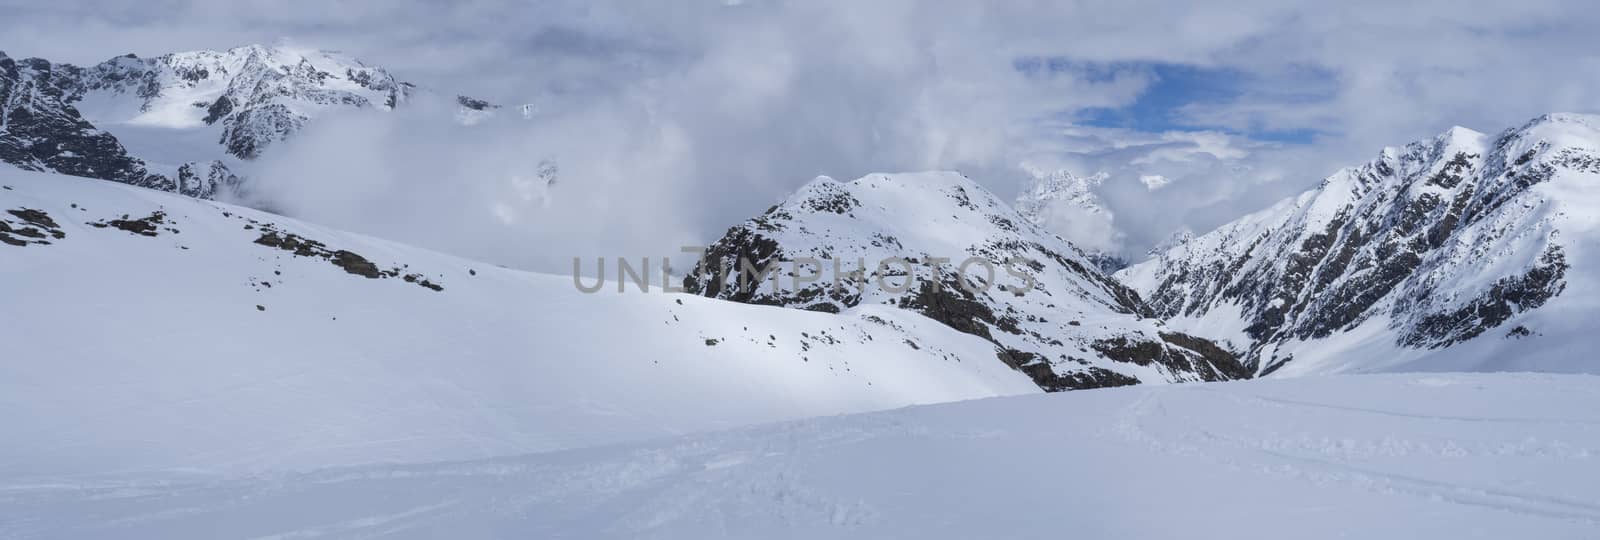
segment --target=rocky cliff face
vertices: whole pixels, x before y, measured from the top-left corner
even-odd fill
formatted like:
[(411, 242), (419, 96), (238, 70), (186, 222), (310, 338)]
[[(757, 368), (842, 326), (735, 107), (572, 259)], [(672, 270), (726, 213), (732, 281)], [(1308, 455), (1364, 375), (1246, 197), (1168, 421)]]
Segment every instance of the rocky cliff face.
[(79, 70), (70, 66), (59, 66), (40, 59), (15, 60), (0, 52), (0, 160), (25, 170), (57, 172), (70, 175), (97, 178), (146, 187), (172, 191), (174, 187), (170, 179), (150, 173), (142, 160), (131, 157), (115, 137), (91, 124), (70, 104), (80, 96), (75, 89)]
[(220, 132), (217, 141), (232, 158), (253, 159), (269, 146), (288, 137), (318, 115), (332, 109), (368, 108), (393, 109), (407, 100), (414, 86), (401, 82), (382, 69), (366, 65), (358, 59), (333, 52), (288, 47), (251, 45), (222, 51), (197, 51), (167, 54), (155, 58), (119, 57), (89, 68), (70, 70), (76, 75), (65, 82), (69, 100), (91, 102), (98, 121), (190, 129), (213, 125)]
[[(221, 51), (192, 51), (147, 58), (125, 55), (87, 68), (35, 59), (16, 60), (0, 55), (0, 160), (25, 169), (97, 178), (208, 198), (239, 180), (234, 170), (329, 111), (344, 109), (391, 110), (409, 100), (415, 86), (398, 80), (384, 70), (335, 52), (253, 45)], [(131, 155), (124, 145), (140, 147), (160, 157)], [(195, 139), (212, 143), (183, 144)]]
[[(1316, 189), (1198, 237), (1184, 239), (1155, 258), (1117, 274), (1146, 297), (1158, 316), (1176, 318), (1175, 325), (1227, 338), (1256, 373), (1267, 374), (1290, 365), (1294, 371), (1362, 370), (1411, 361), (1464, 370), (1489, 361), (1511, 341), (1550, 333), (1544, 346), (1560, 348), (1558, 334), (1570, 328), (1562, 309), (1540, 309), (1573, 289), (1591, 290), (1593, 272), (1575, 270), (1594, 243), (1595, 187), (1600, 184), (1600, 116), (1560, 114), (1544, 116), (1493, 137), (1458, 127), (1430, 139), (1384, 150), (1375, 160), (1331, 175)], [(1590, 309), (1584, 293), (1578, 293), (1566, 307)]]
[(918, 312), (950, 327), (994, 342), (998, 359), (1029, 375), (1045, 390), (1065, 390), (1141, 383), (1231, 379), (1245, 376), (1234, 356), (1208, 341), (1165, 328), (1138, 294), (1111, 278), (1069, 243), (1031, 223), (976, 183), (956, 173), (871, 175), (847, 183), (820, 177), (762, 215), (732, 228), (712, 246), (683, 284), (691, 293), (748, 303), (837, 312), (863, 305), (887, 304)]

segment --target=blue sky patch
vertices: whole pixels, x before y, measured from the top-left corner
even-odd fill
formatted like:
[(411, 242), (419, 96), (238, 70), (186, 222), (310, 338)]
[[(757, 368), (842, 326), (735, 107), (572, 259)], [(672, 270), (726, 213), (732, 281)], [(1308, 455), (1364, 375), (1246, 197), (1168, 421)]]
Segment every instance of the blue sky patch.
[(1314, 129), (1268, 130), (1253, 126), (1248, 129), (1192, 122), (1183, 118), (1180, 109), (1188, 105), (1224, 104), (1249, 99), (1291, 104), (1322, 101), (1333, 98), (1333, 75), (1325, 70), (1302, 68), (1271, 79), (1233, 68), (1154, 62), (1085, 62), (1061, 58), (1024, 58), (1013, 63), (1016, 69), (1025, 74), (1068, 73), (1091, 82), (1108, 82), (1121, 75), (1138, 72), (1151, 78), (1151, 82), (1130, 105), (1119, 107), (1093, 107), (1066, 113), (1067, 118), (1080, 125), (1129, 129), (1144, 132), (1187, 131), (1220, 131), (1257, 140), (1293, 144), (1307, 144), (1323, 133)]

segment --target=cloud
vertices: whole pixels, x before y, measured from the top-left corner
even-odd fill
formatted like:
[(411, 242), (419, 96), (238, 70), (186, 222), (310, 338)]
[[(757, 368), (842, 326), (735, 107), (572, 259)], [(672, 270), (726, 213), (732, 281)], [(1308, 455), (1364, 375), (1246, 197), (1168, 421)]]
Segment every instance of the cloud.
[[(572, 29), (536, 32), (542, 52), (579, 64), (589, 55), (613, 66), (618, 58), (649, 58), (636, 69), (619, 69), (602, 80), (529, 86), (540, 113), (529, 122), (512, 115), (466, 128), (452, 125), (448, 111), (413, 107), (391, 115), (346, 115), (317, 122), (304, 135), (261, 158), (253, 201), (299, 217), (502, 263), (550, 271), (566, 271), (573, 256), (659, 256), (711, 241), (730, 225), (760, 213), (806, 179), (822, 174), (850, 178), (874, 172), (939, 168), (996, 169), (1008, 150), (1011, 122), (1035, 113), (1007, 96), (1036, 100), (1056, 84), (1030, 82), (1006, 60), (983, 48), (954, 47), (921, 34), (913, 4), (876, 3), (861, 21), (807, 3), (769, 6), (746, 5), (708, 13), (694, 36), (631, 33), (593, 37)], [(559, 164), (560, 182), (547, 188), (527, 184), (542, 159)]]
[(1155, 175), (1141, 175), (1139, 178), (1140, 182), (1144, 184), (1148, 190), (1154, 191), (1162, 188), (1171, 183), (1171, 180), (1161, 175), (1157, 174)]
[[(568, 254), (614, 251), (672, 253), (679, 244), (706, 242), (818, 174), (847, 178), (882, 170), (960, 168), (1009, 199), (1023, 179), (1016, 162), (1055, 163), (1084, 175), (1107, 171), (1100, 193), (1114, 213), (1127, 250), (1135, 255), (1182, 227), (1202, 231), (1311, 186), (1338, 167), (1370, 159), (1379, 148), (1433, 135), (1456, 123), (1488, 132), (1552, 110), (1594, 111), (1600, 100), (1600, 65), (1591, 36), (1600, 14), (1580, 2), (1342, 2), (1248, 0), (1222, 8), (1172, 1), (842, 1), (648, 2), (510, 1), (103, 0), (51, 3), (0, 0), (0, 51), (86, 64), (129, 51), (144, 55), (290, 38), (301, 44), (345, 50), (429, 88), (511, 104), (534, 103), (541, 113), (534, 121), (456, 128), (437, 110), (323, 122), (264, 161), (263, 193), (287, 211), (343, 227), (514, 265), (560, 271)], [(1155, 123), (1127, 125), (1087, 122), (1093, 111), (1151, 113)], [(543, 191), (527, 184), (543, 158), (559, 162), (562, 182)], [(1170, 182), (1153, 191), (1140, 179), (1158, 175)]]

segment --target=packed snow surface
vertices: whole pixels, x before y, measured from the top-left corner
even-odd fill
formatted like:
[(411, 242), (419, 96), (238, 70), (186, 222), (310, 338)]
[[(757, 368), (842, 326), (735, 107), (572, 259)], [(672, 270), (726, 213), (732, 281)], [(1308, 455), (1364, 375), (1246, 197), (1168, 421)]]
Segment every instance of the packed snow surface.
[(104, 484), (32, 482), (0, 486), (0, 538), (903, 538), (1297, 538), (1596, 538), (1600, 524), (1600, 379), (1590, 375), (1487, 374), (1369, 375), (1132, 387), (970, 401), (684, 436), (652, 442), (479, 461), (367, 467), (201, 480), (158, 478)]

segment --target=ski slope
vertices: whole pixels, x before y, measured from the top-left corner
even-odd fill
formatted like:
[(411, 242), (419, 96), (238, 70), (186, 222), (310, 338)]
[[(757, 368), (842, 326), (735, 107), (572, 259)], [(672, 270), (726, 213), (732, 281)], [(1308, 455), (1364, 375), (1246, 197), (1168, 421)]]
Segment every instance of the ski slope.
[(580, 294), (571, 278), (514, 271), (228, 205), (102, 181), (0, 168), (0, 398), (0, 479), (119, 475), (178, 470), (197, 474), (306, 469), (365, 463), (472, 459), (597, 445), (756, 423), (1039, 391), (1029, 378), (999, 362), (993, 345), (910, 312), (874, 305), (832, 315), (720, 301), (659, 290), (616, 293), (615, 266), (606, 291)]
[(953, 538), (1538, 538), (1596, 538), (1600, 526), (1600, 378), (1587, 375), (1492, 374), (1371, 375), (1132, 387), (981, 400), (803, 421), (625, 445), (481, 461), (353, 468), (199, 481), (159, 478), (113, 484), (39, 483), (0, 486), (0, 538)]

